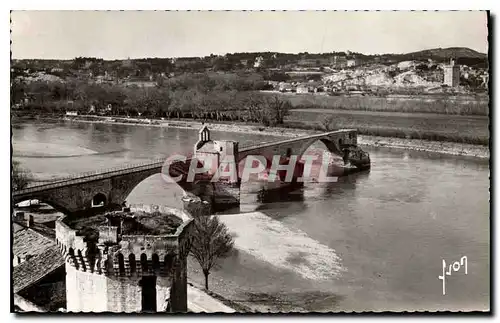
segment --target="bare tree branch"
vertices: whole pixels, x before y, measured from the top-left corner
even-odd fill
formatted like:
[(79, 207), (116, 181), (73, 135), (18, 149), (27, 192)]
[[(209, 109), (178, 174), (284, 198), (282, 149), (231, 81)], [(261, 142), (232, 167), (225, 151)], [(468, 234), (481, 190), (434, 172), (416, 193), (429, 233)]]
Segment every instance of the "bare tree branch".
[(197, 260), (201, 267), (205, 277), (205, 288), (208, 289), (208, 278), (210, 271), (216, 264), (218, 259), (227, 256), (232, 249), (234, 245), (233, 239), (224, 223), (220, 222), (217, 216), (202, 216), (195, 219), (194, 224), (193, 239), (190, 251), (193, 257)]

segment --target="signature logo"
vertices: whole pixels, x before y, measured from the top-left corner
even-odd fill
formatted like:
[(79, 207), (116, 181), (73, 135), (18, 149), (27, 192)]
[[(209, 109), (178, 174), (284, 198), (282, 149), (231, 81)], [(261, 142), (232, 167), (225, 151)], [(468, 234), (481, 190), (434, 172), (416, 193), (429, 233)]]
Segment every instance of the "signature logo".
[(447, 264), (445, 260), (443, 258), (442, 263), (442, 275), (438, 275), (438, 279), (443, 281), (442, 284), (443, 295), (447, 294), (446, 293), (446, 276), (451, 276), (453, 269), (453, 272), (459, 272), (463, 265), (465, 275), (467, 275), (467, 258), (468, 257), (464, 256), (458, 261), (453, 262), (453, 264), (449, 264), (448, 269), (447, 268)]

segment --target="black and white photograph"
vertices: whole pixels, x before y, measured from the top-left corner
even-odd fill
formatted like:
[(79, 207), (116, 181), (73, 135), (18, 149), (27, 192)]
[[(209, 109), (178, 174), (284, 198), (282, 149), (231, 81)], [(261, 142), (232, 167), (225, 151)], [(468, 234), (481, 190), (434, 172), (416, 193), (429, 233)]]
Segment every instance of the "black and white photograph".
[(490, 184), (491, 28), (492, 16), (489, 11), (312, 11), (14, 10), (10, 11), (10, 158), (11, 312), (47, 314), (106, 313), (212, 313), (235, 315), (242, 313), (357, 313), (468, 312), (491, 313), (491, 262), (492, 232)]

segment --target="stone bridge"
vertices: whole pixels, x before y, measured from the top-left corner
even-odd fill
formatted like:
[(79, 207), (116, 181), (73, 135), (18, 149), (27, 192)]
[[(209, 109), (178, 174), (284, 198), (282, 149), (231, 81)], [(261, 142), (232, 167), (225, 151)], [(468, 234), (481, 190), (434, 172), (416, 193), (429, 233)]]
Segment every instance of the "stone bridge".
[[(188, 169), (193, 158), (189, 158), (184, 161), (172, 163), (165, 171), (165, 159), (157, 160), (139, 165), (125, 166), (87, 174), (79, 175), (45, 184), (32, 186), (22, 190), (13, 191), (12, 198), (15, 204), (26, 200), (37, 199), (46, 203), (66, 214), (72, 214), (92, 210), (113, 209), (120, 208), (134, 188), (145, 179), (155, 174), (162, 173), (171, 177), (182, 175), (182, 180), (177, 183), (183, 190), (199, 196), (211, 196), (213, 203), (217, 204), (238, 205), (239, 201), (240, 178), (234, 181), (220, 181), (212, 182), (201, 174), (196, 176), (193, 181), (188, 181)], [(369, 167), (369, 156), (361, 151), (361, 157), (358, 156), (360, 151), (357, 147), (357, 131), (350, 129), (336, 131), (239, 148), (238, 142), (228, 141), (211, 141), (210, 132), (206, 126), (199, 131), (199, 139), (194, 148), (194, 158), (197, 164), (203, 166), (203, 160), (208, 156), (215, 157), (219, 165), (226, 156), (233, 156), (235, 161), (239, 163), (250, 155), (264, 156), (268, 160), (277, 155), (287, 158), (292, 155), (301, 156), (314, 142), (319, 141), (323, 142), (329, 151), (338, 155), (347, 156), (351, 163), (361, 170)], [(357, 153), (358, 157), (348, 156), (353, 150)]]

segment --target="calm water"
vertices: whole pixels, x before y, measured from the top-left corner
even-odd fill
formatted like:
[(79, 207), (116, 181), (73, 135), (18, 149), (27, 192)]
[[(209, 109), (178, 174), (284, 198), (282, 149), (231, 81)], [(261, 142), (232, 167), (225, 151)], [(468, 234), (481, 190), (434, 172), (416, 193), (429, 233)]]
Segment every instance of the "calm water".
[[(260, 211), (251, 215), (221, 215), (235, 236), (237, 250), (211, 275), (211, 288), (260, 309), (296, 309), (320, 311), (367, 310), (484, 310), (489, 308), (489, 215), (489, 170), (487, 162), (446, 157), (412, 152), (368, 149), (372, 159), (372, 170), (368, 173), (347, 176), (336, 183), (309, 185), (297, 192), (261, 203), (255, 193), (242, 196), (244, 211)], [(197, 132), (192, 130), (81, 123), (63, 123), (31, 122), (13, 125), (14, 157), (41, 179), (117, 166), (127, 163), (138, 163), (179, 152), (190, 151), (197, 138)], [(180, 189), (164, 182), (160, 176), (152, 176), (137, 186), (128, 198), (128, 203), (152, 203), (179, 206)], [(442, 272), (442, 258), (449, 264), (463, 257), (468, 256), (468, 275), (462, 269), (446, 277), (446, 295), (442, 295), (442, 281), (437, 278)], [(213, 138), (237, 140), (243, 143), (270, 141), (273, 137), (213, 132)], [(193, 266), (193, 279), (198, 281), (197, 271)]]

